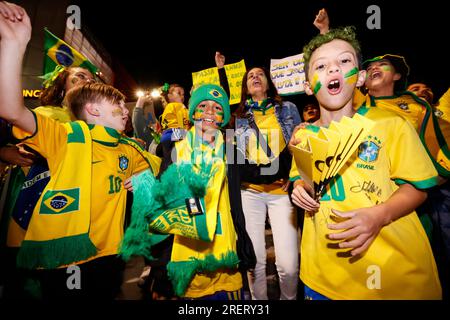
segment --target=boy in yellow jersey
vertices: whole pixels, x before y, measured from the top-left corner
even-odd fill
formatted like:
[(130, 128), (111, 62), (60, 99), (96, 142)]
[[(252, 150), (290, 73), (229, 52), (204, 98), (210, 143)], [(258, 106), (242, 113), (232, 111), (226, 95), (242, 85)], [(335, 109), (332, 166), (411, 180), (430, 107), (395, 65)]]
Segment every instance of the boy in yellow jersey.
[(420, 99), (413, 93), (405, 91), (409, 69), (404, 57), (390, 54), (386, 54), (364, 61), (363, 66), (368, 70), (365, 85), (368, 90), (365, 103), (366, 107), (375, 107), (393, 112), (403, 117), (413, 125), (420, 137), (439, 174), (439, 186), (427, 190), (429, 199), (417, 209), (420, 218), (427, 231), (431, 236), (431, 241), (440, 274), (444, 299), (450, 298), (450, 234), (448, 217), (449, 213), (449, 197), (450, 191), (448, 179), (450, 175), (450, 154), (444, 130), (446, 125), (436, 115), (432, 107), (427, 101)]
[[(433, 186), (437, 183), (437, 174), (413, 127), (406, 121), (393, 113), (375, 108), (361, 108), (356, 111), (376, 123), (356, 152), (330, 183), (325, 193), (321, 195), (320, 203), (313, 200), (313, 190), (300, 180), (296, 180), (292, 198), (295, 204), (306, 210), (301, 248), (301, 259), (300, 276), (305, 284), (305, 297), (315, 299), (441, 299), (441, 289), (434, 260), (428, 240), (414, 209), (425, 200), (426, 194), (422, 189)], [(355, 87), (364, 84), (365, 72), (359, 69), (359, 46), (352, 27), (331, 30), (328, 34), (316, 36), (304, 48), (306, 83), (306, 93), (315, 95), (320, 105), (321, 119), (298, 130), (294, 141), (304, 145), (306, 133), (312, 135), (322, 127), (326, 127), (333, 121), (338, 121), (344, 116), (351, 117), (356, 113), (351, 105)], [(298, 177), (298, 172), (294, 164), (291, 171), (291, 178)]]
[[(133, 178), (133, 187), (136, 203), (144, 206), (145, 218), (150, 227), (150, 231), (176, 235), (157, 245), (163, 246), (160, 264), (152, 266), (153, 271), (159, 270), (160, 277), (155, 273), (154, 289), (160, 296), (171, 292), (167, 287), (167, 274), (170, 280), (175, 295), (187, 299), (230, 300), (242, 299), (242, 277), (238, 269), (240, 258), (237, 246), (237, 240), (245, 240), (245, 226), (237, 226), (227, 175), (227, 165), (225, 161), (225, 141), (219, 129), (227, 124), (230, 118), (230, 112), (228, 98), (224, 90), (216, 85), (209, 84), (198, 87), (192, 94), (189, 104), (189, 117), (194, 126), (188, 131), (185, 139), (175, 143), (172, 159), (162, 160), (169, 164), (158, 182), (154, 182), (153, 192), (149, 194), (143, 184), (153, 179), (144, 175)], [(143, 253), (139, 248), (133, 247), (136, 239), (145, 239), (149, 226), (144, 224), (143, 231), (137, 234), (135, 228), (136, 224), (132, 224), (126, 234), (122, 252), (126, 255)], [(194, 196), (189, 193), (195, 193), (192, 188), (185, 187), (195, 181), (196, 189), (205, 186), (205, 194)], [(173, 187), (173, 180), (180, 181), (177, 187)], [(137, 211), (133, 211), (133, 216), (138, 217)], [(240, 194), (237, 187), (234, 194)]]
[[(135, 173), (151, 167), (153, 174), (158, 172), (160, 160), (148, 154), (136, 143), (122, 136), (121, 132), (125, 129), (128, 111), (124, 104), (124, 96), (111, 86), (93, 83), (75, 87), (66, 94), (67, 104), (77, 119), (81, 120), (64, 124), (27, 109), (23, 103), (20, 78), (22, 61), (31, 33), (30, 21), (25, 11), (17, 5), (2, 2), (0, 20), (0, 116), (13, 124), (13, 133), (16, 138), (23, 139), (25, 144), (37, 151), (47, 159), (51, 174), (51, 178), (36, 206), (18, 256), (18, 267), (35, 269), (40, 282), (44, 298), (80, 298), (113, 299), (120, 289), (122, 265), (116, 257), (122, 236), (126, 201), (126, 191), (123, 187), (123, 181)], [(72, 282), (67, 277), (76, 272)]]

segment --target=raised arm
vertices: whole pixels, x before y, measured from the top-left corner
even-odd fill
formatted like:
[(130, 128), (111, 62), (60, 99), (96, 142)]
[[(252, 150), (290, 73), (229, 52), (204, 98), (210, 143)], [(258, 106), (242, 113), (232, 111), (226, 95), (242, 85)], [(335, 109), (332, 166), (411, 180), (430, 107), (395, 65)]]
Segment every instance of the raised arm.
[(144, 105), (149, 102), (151, 109), (150, 113), (152, 118), (151, 120), (151, 124), (156, 124), (157, 120), (155, 115), (153, 101), (150, 95), (146, 95), (139, 98), (133, 111), (132, 122), (136, 136), (146, 142), (147, 146), (151, 143), (152, 139), (153, 139), (148, 130), (146, 130), (147, 125), (146, 120), (144, 117)]
[(230, 92), (227, 75), (226, 74), (224, 66), (225, 64), (225, 56), (219, 52), (217, 51), (215, 54), (215, 60), (216, 66), (218, 69), (220, 84), (220, 85), (225, 91), (230, 98)]
[(29, 40), (31, 36), (31, 27), (30, 20), (24, 9), (14, 4), (13, 4), (4, 1), (0, 3), (0, 117), (27, 132), (34, 133), (36, 128), (34, 117), (31, 111), (25, 107), (22, 94), (22, 85), (21, 78), (23, 57)]
[(319, 30), (320, 32), (320, 34), (326, 34), (329, 30), (329, 18), (326, 9), (322, 8), (318, 13), (313, 23)]

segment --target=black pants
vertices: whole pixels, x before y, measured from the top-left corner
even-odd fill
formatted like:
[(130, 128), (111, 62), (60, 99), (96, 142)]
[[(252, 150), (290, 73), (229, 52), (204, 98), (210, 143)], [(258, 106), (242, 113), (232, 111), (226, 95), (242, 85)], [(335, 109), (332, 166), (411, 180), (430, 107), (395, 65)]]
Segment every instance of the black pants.
[[(42, 296), (44, 300), (79, 299), (112, 300), (117, 296), (120, 291), (123, 279), (123, 275), (125, 264), (122, 260), (115, 255), (111, 255), (95, 259), (91, 261), (78, 265), (79, 269), (71, 270), (67, 268), (48, 270), (37, 270), (36, 273), (41, 285)], [(76, 277), (80, 277), (78, 282)], [(77, 284), (80, 284), (79, 289)]]
[(3, 299), (12, 300), (29, 300), (40, 299), (41, 295), (39, 282), (36, 277), (36, 270), (30, 270), (17, 268), (16, 264), (16, 260), (19, 248), (13, 247), (5, 247), (1, 249), (0, 266), (0, 281), (4, 286)]
[(428, 190), (428, 198), (424, 204), (430, 214), (433, 225), (432, 239), (431, 243), (438, 270), (443, 292), (443, 298), (446, 300), (450, 300), (450, 181), (440, 186), (437, 186)]

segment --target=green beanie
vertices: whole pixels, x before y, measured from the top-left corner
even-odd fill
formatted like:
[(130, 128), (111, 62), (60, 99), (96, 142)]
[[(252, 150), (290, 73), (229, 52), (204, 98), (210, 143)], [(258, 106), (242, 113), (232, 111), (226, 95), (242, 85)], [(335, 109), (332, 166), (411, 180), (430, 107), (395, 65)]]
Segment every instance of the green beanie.
[(206, 84), (200, 86), (194, 90), (189, 101), (189, 118), (192, 123), (194, 123), (193, 117), (195, 110), (199, 103), (206, 100), (210, 100), (214, 101), (222, 106), (224, 114), (224, 120), (220, 127), (226, 126), (230, 119), (230, 109), (228, 97), (226, 93), (223, 88), (217, 85), (211, 84)]

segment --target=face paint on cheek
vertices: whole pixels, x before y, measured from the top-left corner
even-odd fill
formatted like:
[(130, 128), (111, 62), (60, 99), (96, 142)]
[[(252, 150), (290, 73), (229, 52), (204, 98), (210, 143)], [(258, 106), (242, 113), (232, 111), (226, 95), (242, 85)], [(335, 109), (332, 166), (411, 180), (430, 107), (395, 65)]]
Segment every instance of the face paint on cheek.
[(224, 112), (219, 111), (215, 113), (216, 123), (219, 127), (223, 122), (224, 114)]
[(321, 82), (318, 79), (318, 74), (316, 73), (315, 72), (311, 82), (311, 86), (313, 90), (314, 95), (316, 95), (321, 88), (322, 86)]
[(348, 84), (352, 84), (356, 83), (357, 79), (358, 72), (358, 68), (355, 67), (346, 74), (344, 76), (345, 82)]
[(123, 115), (122, 109), (118, 108), (117, 108), (112, 111), (112, 115), (115, 117), (119, 116), (120, 117), (124, 116)]
[(381, 69), (386, 72), (391, 72), (392, 70), (393, 69), (389, 66), (387, 65), (383, 65)]
[(202, 115), (204, 112), (204, 110), (199, 108), (196, 108), (194, 112), (194, 114), (193, 119), (196, 120), (200, 120), (202, 116)]

